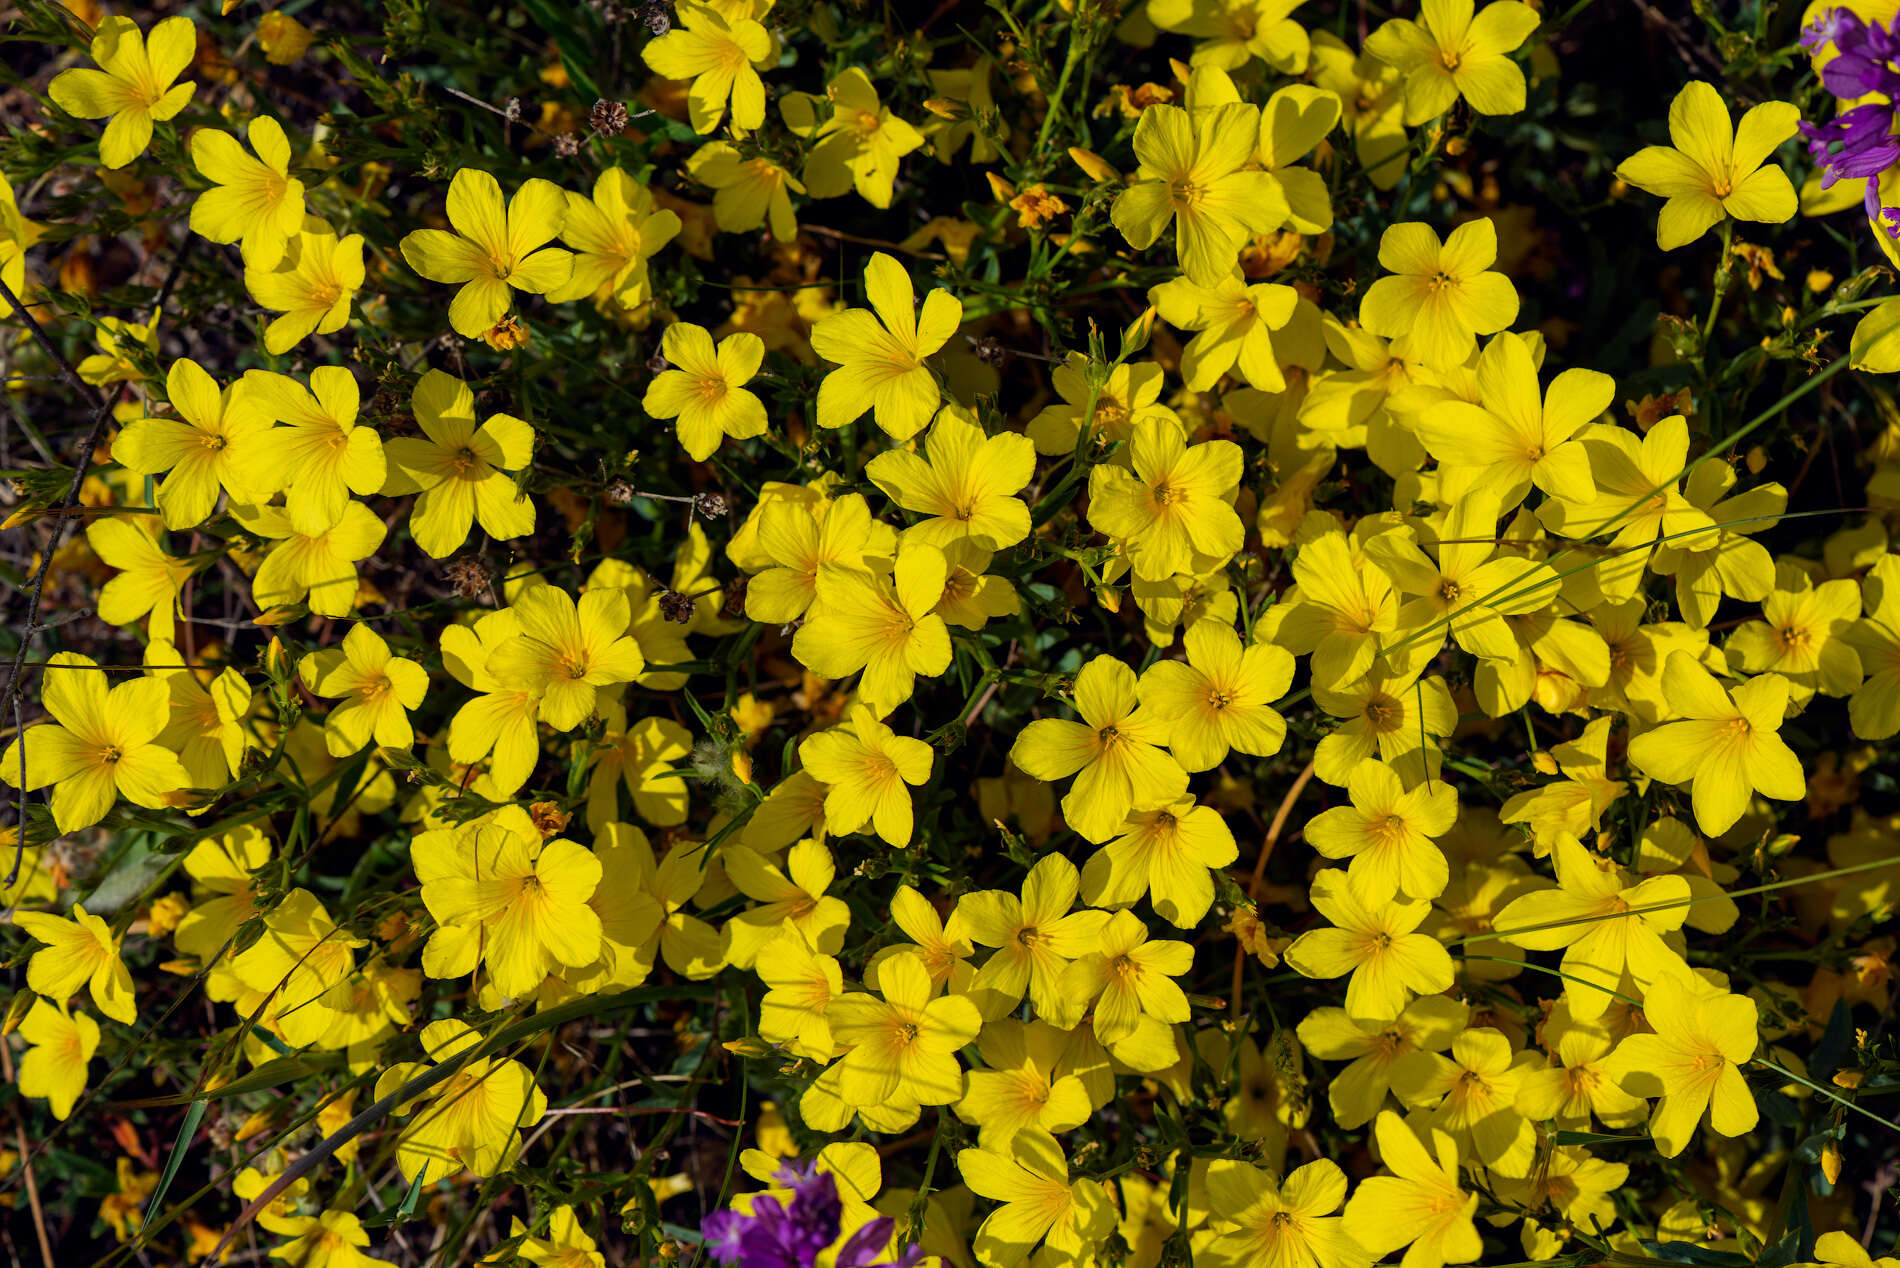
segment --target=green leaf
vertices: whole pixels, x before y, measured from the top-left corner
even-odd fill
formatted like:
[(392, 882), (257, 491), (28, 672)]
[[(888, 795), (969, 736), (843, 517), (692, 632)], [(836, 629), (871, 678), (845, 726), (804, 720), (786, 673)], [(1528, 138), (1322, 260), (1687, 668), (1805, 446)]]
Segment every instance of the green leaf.
[(1584, 1131), (1560, 1130), (1555, 1135), (1555, 1144), (1560, 1147), (1576, 1145), (1597, 1147), (1622, 1144), (1649, 1142), (1653, 1138), (1646, 1133), (1629, 1135), (1600, 1133)]
[(160, 1209), (165, 1196), (175, 1177), (202, 1121), (208, 1104), (203, 1098), (193, 1101), (188, 1109), (157, 1186), (152, 1194), (146, 1210), (148, 1220)]
[(275, 1087), (290, 1082), (308, 1079), (343, 1066), (345, 1054), (339, 1051), (288, 1056), (267, 1062), (241, 1077), (202, 1092), (177, 1094), (117, 1103), (123, 1108), (145, 1108), (185, 1104), (199, 1105), (206, 1101), (219, 1100)]
[(1900, 371), (1900, 297), (1882, 303), (1865, 315), (1855, 328), (1851, 339), (1849, 357), (1852, 368), (1866, 372), (1885, 373)]
[(1654, 1257), (1671, 1262), (1696, 1265), (1706, 1268), (1752, 1268), (1751, 1261), (1742, 1255), (1710, 1249), (1694, 1242), (1684, 1241), (1660, 1242), (1642, 1238), (1640, 1245)]
[(365, 1217), (361, 1221), (364, 1227), (384, 1227), (407, 1221), (413, 1214), (428, 1175), (428, 1167), (426, 1163), (411, 1183), (402, 1202), (395, 1208)]

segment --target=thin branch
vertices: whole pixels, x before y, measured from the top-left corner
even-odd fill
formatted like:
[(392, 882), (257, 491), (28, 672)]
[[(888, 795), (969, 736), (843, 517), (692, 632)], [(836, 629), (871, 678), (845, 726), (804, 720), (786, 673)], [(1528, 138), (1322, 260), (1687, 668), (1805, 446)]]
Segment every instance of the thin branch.
[(4, 296), (15, 314), (27, 327), (35, 340), (49, 357), (61, 370), (66, 381), (92, 403), (98, 404), (94, 389), (83, 381), (69, 360), (60, 351), (21, 300), (4, 282), (0, 280), (0, 296)]

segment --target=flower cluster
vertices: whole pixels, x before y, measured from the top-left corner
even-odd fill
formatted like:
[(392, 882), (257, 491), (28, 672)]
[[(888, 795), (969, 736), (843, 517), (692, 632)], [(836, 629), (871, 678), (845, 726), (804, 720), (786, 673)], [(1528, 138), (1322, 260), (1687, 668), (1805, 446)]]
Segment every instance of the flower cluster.
[(0, 156), (0, 288), (20, 331), (5, 356), (10, 670), (0, 701), (13, 994), (0, 1046), (13, 1085), (0, 1200), (27, 1205), (48, 1260), (219, 1263), (240, 1241), (293, 1267), (711, 1262), (770, 1268), (1356, 1268), (1497, 1263), (1869, 1268), (1891, 1216), (1894, 916), (1900, 859), (1900, 418), (1876, 376), (1900, 370), (1900, 301), (1872, 291), (1900, 256), (1900, 38), (1878, 4), (1656, 25), (1671, 48), (1613, 127), (1575, 73), (1627, 55), (1629, 20), (1506, 0), (1434, 0), (1355, 32), (1353, 5), (1227, 0), (865, 7), (819, 0), (302, 9), (109, 15), (78, 1), (22, 20), (14, 42), (40, 49)]

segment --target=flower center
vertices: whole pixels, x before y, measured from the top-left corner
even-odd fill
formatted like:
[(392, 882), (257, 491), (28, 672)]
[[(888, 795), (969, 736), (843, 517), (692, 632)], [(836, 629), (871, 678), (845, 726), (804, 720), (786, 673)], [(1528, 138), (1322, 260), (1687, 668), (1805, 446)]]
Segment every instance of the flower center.
[(1184, 178), (1170, 182), (1169, 189), (1171, 199), (1177, 207), (1195, 207), (1204, 199), (1205, 189)]

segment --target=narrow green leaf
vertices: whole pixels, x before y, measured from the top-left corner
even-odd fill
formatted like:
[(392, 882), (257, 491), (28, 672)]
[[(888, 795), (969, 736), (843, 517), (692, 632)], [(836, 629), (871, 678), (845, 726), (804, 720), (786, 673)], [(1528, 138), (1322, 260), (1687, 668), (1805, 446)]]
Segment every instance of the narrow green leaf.
[(167, 1192), (179, 1170), (205, 1114), (208, 1102), (199, 1098), (190, 1104), (157, 1186), (153, 1192), (146, 1209), (147, 1220), (160, 1209)]

